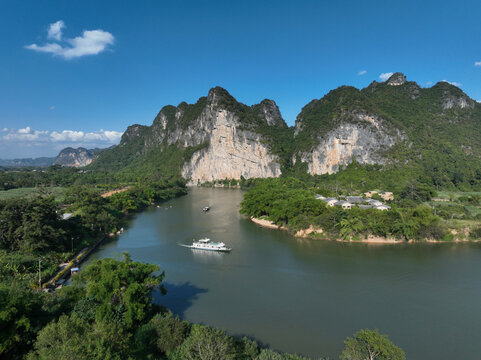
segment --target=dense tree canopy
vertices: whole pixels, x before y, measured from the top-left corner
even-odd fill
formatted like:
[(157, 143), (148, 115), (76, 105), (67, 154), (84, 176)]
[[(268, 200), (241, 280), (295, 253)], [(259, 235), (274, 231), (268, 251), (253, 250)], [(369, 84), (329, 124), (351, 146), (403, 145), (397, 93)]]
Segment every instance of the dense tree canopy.
[(340, 357), (341, 360), (405, 360), (406, 358), (404, 351), (395, 345), (388, 339), (387, 335), (381, 335), (378, 330), (363, 329), (357, 332), (352, 338), (348, 337), (345, 342), (345, 347)]
[(340, 206), (329, 207), (322, 201), (315, 198), (316, 193), (330, 194), (329, 190), (296, 179), (286, 178), (278, 179), (265, 179), (256, 183), (245, 195), (241, 205), (241, 213), (258, 218), (265, 217), (279, 225), (286, 225), (292, 233), (301, 229), (305, 229), (312, 225), (322, 228), (325, 237), (350, 239), (371, 234), (382, 237), (393, 237), (406, 240), (431, 238), (442, 239), (448, 232), (440, 223), (440, 218), (434, 215), (429, 207), (418, 205), (413, 201), (414, 207), (397, 206), (394, 202), (392, 211), (381, 211), (374, 209), (363, 209), (355, 207), (349, 210), (343, 210)]

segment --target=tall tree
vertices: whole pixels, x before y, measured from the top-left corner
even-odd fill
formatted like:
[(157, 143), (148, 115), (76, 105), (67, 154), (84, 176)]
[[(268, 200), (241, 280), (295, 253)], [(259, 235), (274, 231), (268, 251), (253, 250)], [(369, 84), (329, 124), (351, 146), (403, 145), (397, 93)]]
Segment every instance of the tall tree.
[(378, 330), (363, 329), (357, 332), (352, 338), (348, 337), (345, 341), (345, 347), (340, 357), (341, 360), (405, 360), (406, 356), (403, 350), (395, 345), (389, 340), (387, 335), (380, 334)]

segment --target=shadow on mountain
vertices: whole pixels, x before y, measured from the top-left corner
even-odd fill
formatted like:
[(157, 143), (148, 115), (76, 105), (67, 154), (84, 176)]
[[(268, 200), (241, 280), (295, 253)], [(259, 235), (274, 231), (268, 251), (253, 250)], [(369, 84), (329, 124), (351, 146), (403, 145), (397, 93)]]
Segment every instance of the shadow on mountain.
[(163, 284), (168, 293), (163, 297), (157, 289), (153, 294), (154, 303), (160, 306), (164, 306), (171, 310), (175, 314), (182, 318), (183, 318), (186, 310), (191, 307), (195, 300), (197, 300), (199, 295), (207, 292), (208, 290), (197, 287), (189, 282), (186, 282), (182, 284), (174, 284), (166, 282)]

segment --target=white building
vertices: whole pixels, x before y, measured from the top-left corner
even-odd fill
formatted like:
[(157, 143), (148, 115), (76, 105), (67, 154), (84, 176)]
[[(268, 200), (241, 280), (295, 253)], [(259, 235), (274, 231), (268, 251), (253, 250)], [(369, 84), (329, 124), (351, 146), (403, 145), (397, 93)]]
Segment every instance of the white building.
[(326, 198), (322, 199), (326, 204), (326, 205), (331, 207), (334, 206), (335, 203), (339, 201), (338, 199), (334, 198)]

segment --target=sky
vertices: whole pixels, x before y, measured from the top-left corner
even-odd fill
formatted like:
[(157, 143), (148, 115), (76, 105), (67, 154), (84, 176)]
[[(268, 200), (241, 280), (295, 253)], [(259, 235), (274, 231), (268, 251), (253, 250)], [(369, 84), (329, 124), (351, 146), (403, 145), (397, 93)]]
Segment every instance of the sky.
[(137, 123), (149, 126), (162, 106), (183, 102), (193, 103), (215, 86), (223, 86), (238, 100), (251, 106), (267, 97), (276, 101), (286, 122), (292, 125), (303, 106), (343, 84), (363, 88), (373, 81), (382, 81), (397, 70), (422, 86), (428, 87), (442, 80), (454, 83), (475, 100), (481, 100), (481, 1), (358, 1), (260, 1), (189, 1), (29, 0), (1, 0), (0, 5), (0, 159), (54, 156), (65, 146), (106, 147), (118, 143), (127, 126)]

